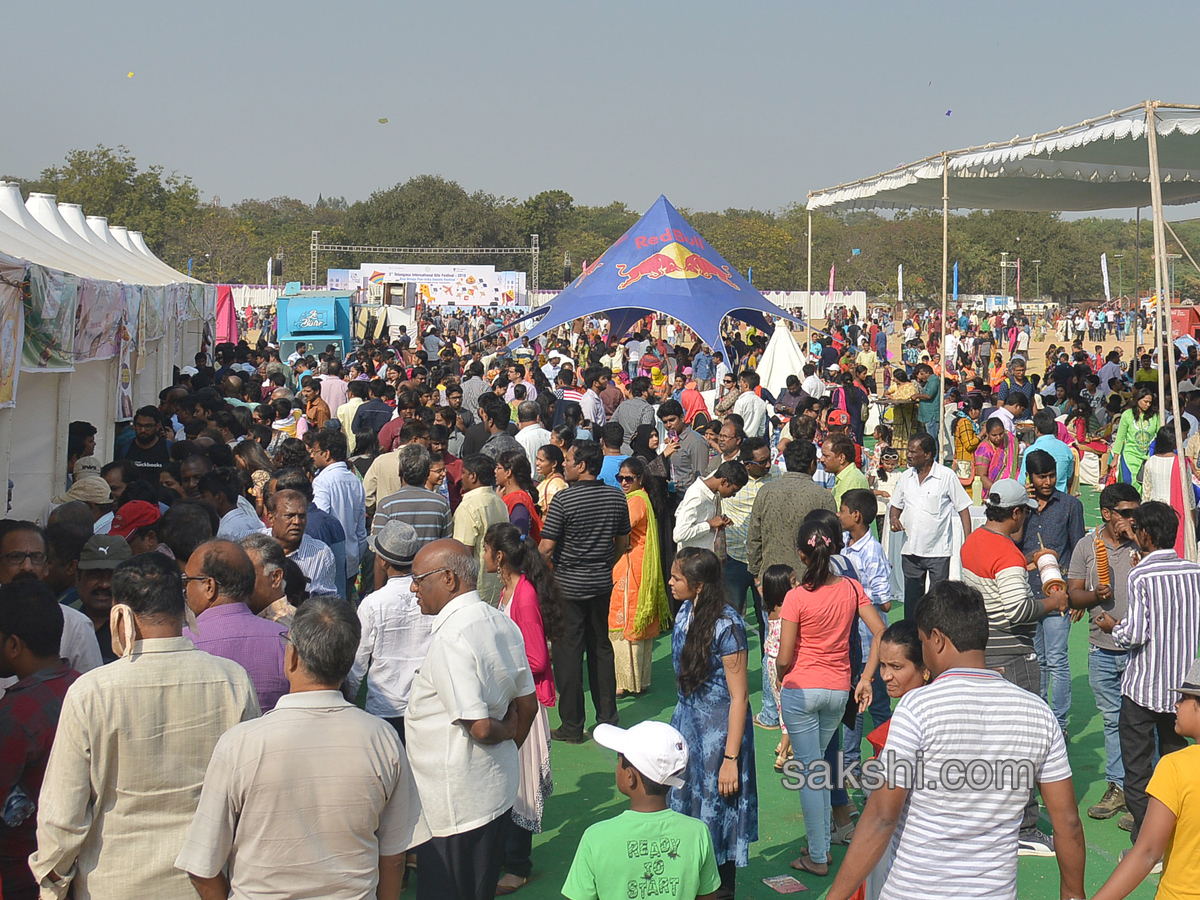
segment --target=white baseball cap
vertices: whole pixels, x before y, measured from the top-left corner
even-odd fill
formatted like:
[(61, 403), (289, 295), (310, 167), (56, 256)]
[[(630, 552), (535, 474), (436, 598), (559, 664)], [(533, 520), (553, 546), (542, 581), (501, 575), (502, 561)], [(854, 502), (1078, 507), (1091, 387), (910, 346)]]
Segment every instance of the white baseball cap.
[(199, 374), (199, 370), (193, 366), (185, 366), (180, 369), (180, 374), (186, 376), (194, 376)]
[(628, 729), (606, 724), (597, 724), (592, 734), (597, 743), (620, 754), (648, 780), (673, 787), (681, 787), (685, 784), (680, 776), (686, 768), (688, 760), (688, 750), (686, 742), (680, 732), (667, 723), (652, 720), (641, 722)]

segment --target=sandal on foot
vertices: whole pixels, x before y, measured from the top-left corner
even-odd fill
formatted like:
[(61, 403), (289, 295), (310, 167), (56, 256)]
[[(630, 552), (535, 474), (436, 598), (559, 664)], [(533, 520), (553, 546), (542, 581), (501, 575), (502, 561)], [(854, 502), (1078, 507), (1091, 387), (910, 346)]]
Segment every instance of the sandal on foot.
[(828, 863), (823, 864), (813, 861), (807, 853), (797, 858), (790, 863), (791, 868), (811, 874), (818, 877), (827, 877), (829, 874), (829, 868)]
[(513, 893), (529, 883), (530, 879), (527, 877), (517, 877), (519, 883), (506, 885), (498, 882), (495, 894), (497, 896), (505, 896)]

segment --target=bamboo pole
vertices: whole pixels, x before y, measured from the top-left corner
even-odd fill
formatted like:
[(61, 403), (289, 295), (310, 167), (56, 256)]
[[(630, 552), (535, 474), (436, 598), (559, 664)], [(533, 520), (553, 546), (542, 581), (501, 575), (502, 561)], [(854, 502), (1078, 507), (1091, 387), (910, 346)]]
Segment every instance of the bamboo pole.
[[(1165, 409), (1165, 378), (1169, 377), (1172, 396), (1178, 401), (1178, 377), (1174, 361), (1174, 347), (1170, 312), (1173, 298), (1166, 295), (1167, 274), (1166, 243), (1157, 142), (1156, 105), (1152, 100), (1145, 102), (1153, 213), (1153, 229), (1155, 249), (1155, 278), (1158, 301), (1156, 305), (1160, 319), (1159, 344), (1159, 385), (1160, 411)], [(1194, 494), (1182, 439), (1182, 410), (1176, 408), (1173, 420), (1181, 490), (1184, 507), (1183, 521), (1185, 558), (1194, 562), (1197, 557), (1197, 544), (1194, 517)]]
[[(941, 318), (941, 339), (942, 373), (939, 377), (939, 391), (937, 424), (939, 444), (943, 431), (943, 424), (945, 392), (945, 377), (947, 370), (947, 361), (945, 357), (945, 350), (947, 334), (947, 289), (948, 265), (948, 154), (942, 153), (942, 184), (943, 188), (942, 205), (943, 222), (942, 233), (943, 242), (942, 251)], [(946, 458), (946, 447), (940, 447), (941, 460)]]
[(1179, 246), (1182, 252), (1196, 269), (1200, 274), (1200, 266), (1192, 256), (1183, 243), (1171, 227), (1168, 222), (1164, 221), (1164, 225), (1166, 229)]

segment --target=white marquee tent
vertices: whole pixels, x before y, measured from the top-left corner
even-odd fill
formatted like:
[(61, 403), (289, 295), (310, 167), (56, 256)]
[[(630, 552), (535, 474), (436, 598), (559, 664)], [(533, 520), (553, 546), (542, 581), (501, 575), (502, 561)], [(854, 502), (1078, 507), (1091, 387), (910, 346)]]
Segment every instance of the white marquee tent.
[[(1030, 211), (1084, 211), (1148, 206), (1152, 209), (1156, 293), (1161, 297), (1167, 281), (1166, 225), (1162, 207), (1200, 201), (1200, 106), (1146, 102), (1046, 133), (937, 154), (881, 174), (809, 193), (807, 207), (809, 214), (808, 278), (811, 291), (811, 213), (822, 210), (942, 208), (943, 218), (942, 322), (946, 321), (948, 259), (947, 236), (949, 209), (1004, 209)], [(1155, 304), (1161, 334), (1171, 334), (1170, 303)], [(1197, 556), (1194, 530), (1189, 516), (1184, 523), (1190, 558)], [(1168, 366), (1171, 392), (1178, 393), (1174, 366)], [(1160, 408), (1166, 388), (1166, 378), (1159, 378)], [(1183, 442), (1177, 417), (1176, 436), (1182, 457)], [(1192, 492), (1184, 488), (1189, 504)], [(1181, 459), (1180, 471), (1188, 472)]]
[[(118, 412), (157, 402), (158, 390), (172, 382), (172, 367), (190, 363), (204, 341), (215, 314), (215, 289), (174, 270), (151, 253), (140, 233), (109, 225), (104, 217), (86, 216), (77, 204), (56, 203), (54, 195), (34, 193), (24, 202), (16, 183), (0, 182), (0, 479), (14, 482), (12, 516), (37, 518), (49, 498), (64, 490), (68, 425), (72, 420), (86, 420), (97, 426), (97, 456), (109, 460)], [(38, 312), (57, 313), (54, 304), (68, 304), (63, 321), (70, 336), (60, 341), (58, 365), (41, 366), (27, 344), (33, 324), (27, 317), (27, 303), (37, 304), (43, 295), (50, 298)], [(43, 289), (20, 301), (21, 282), (26, 277)]]

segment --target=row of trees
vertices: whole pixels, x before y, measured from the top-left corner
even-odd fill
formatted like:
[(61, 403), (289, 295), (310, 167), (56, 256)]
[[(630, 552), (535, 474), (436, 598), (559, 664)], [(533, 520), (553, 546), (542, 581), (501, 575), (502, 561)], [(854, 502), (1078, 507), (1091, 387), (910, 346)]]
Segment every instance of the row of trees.
[[(548, 190), (522, 201), (481, 192), (469, 193), (456, 183), (431, 175), (419, 176), (350, 204), (341, 198), (248, 200), (228, 206), (204, 203), (193, 180), (152, 165), (141, 169), (128, 149), (100, 147), (69, 152), (63, 164), (45, 169), (37, 179), (19, 179), (24, 192), (46, 191), (143, 233), (152, 249), (173, 266), (212, 283), (263, 283), (267, 257), (283, 255), (285, 280), (309, 281), (311, 231), (321, 230), (322, 242), (392, 246), (524, 246), (535, 232), (541, 244), (540, 285), (550, 288), (562, 287), (564, 254), (570, 252), (576, 274), (638, 220), (640, 213), (617, 201), (606, 206), (579, 206), (566, 191)], [(1108, 253), (1112, 294), (1134, 295), (1136, 248), (1140, 245), (1140, 285), (1144, 293), (1153, 289), (1152, 238), (1148, 222), (1139, 236), (1134, 221), (1096, 218), (1066, 220), (1055, 214), (996, 211), (954, 216), (950, 224), (950, 261), (958, 261), (961, 293), (1000, 293), (1002, 251), (1022, 261), (1022, 296), (1041, 292), (1064, 303), (1103, 297), (1099, 255)], [(886, 217), (870, 213), (813, 216), (813, 288), (825, 289), (833, 265), (838, 290), (864, 290), (872, 297), (895, 296), (897, 265), (904, 263), (906, 297), (931, 301), (941, 296), (941, 214), (919, 211)], [(807, 217), (803, 205), (792, 204), (777, 212), (729, 209), (721, 212), (680, 211), (729, 262), (764, 290), (798, 290), (807, 286)], [(1200, 277), (1184, 258), (1176, 270), (1176, 289), (1185, 297), (1200, 296)], [(528, 270), (529, 256), (487, 257), (454, 260)], [(1175, 229), (1188, 247), (1200, 249), (1200, 223), (1182, 223)], [(367, 260), (323, 254), (321, 268), (354, 267)], [(433, 251), (425, 258), (408, 256), (407, 262), (446, 262)], [(1015, 292), (1015, 273), (1009, 272), (1009, 292)]]

